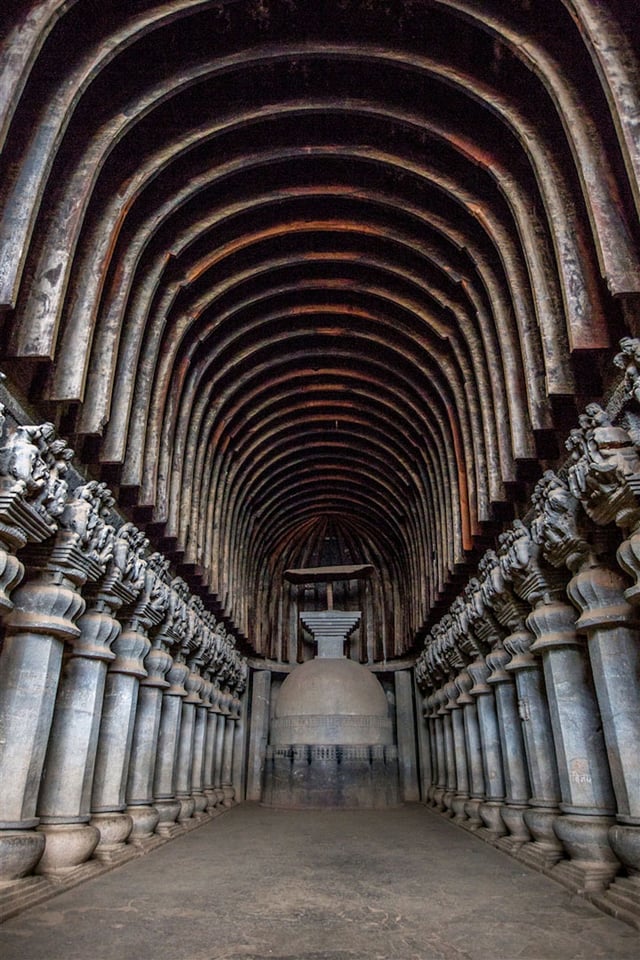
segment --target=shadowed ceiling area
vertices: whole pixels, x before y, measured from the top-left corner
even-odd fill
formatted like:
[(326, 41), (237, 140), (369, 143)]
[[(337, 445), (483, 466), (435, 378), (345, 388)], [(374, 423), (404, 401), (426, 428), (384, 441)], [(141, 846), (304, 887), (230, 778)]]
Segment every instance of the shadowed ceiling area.
[(413, 2), (285, 0), (9, 0), (3, 7), (0, 121), (0, 297), (4, 335), (0, 366), (25, 404), (55, 422), (89, 472), (110, 484), (121, 505), (257, 654), (288, 659), (293, 628), (283, 600), (282, 573), (290, 566), (364, 562), (374, 564), (375, 638), (363, 660), (399, 657), (411, 649), (484, 546), (520, 508), (542, 470), (562, 459), (562, 442), (584, 401), (603, 395), (602, 375), (622, 334), (638, 334), (640, 172), (639, 121), (628, 91), (637, 85), (638, 17), (630, 2), (578, 0), (417, 0)]

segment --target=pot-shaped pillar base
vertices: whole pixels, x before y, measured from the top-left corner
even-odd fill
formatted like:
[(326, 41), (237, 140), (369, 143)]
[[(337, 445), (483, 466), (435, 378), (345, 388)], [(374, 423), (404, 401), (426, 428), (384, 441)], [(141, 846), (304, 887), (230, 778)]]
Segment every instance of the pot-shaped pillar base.
[(528, 808), (526, 805), (510, 804), (505, 804), (501, 810), (501, 818), (508, 831), (508, 835), (504, 837), (504, 842), (509, 845), (510, 849), (516, 848), (523, 845), (531, 840), (531, 836), (525, 820), (525, 814)]
[(0, 834), (0, 885), (19, 879), (31, 873), (42, 856), (45, 846), (45, 838), (43, 834), (32, 830), (2, 830)]
[(557, 818), (554, 828), (570, 859), (570, 863), (558, 863), (553, 872), (553, 876), (579, 892), (600, 891), (609, 884), (620, 868), (620, 862), (611, 848), (608, 838), (609, 831), (615, 823), (612, 817), (569, 814)]
[(195, 806), (195, 802), (193, 797), (189, 796), (190, 797), (182, 797), (178, 798), (180, 803), (180, 810), (177, 817), (178, 823), (183, 824), (193, 819), (193, 817)]
[(461, 795), (456, 795), (452, 798), (451, 807), (453, 814), (453, 821), (459, 823), (467, 820), (467, 816), (465, 810), (466, 803), (468, 802), (468, 797)]
[(506, 834), (507, 830), (502, 818), (503, 803), (499, 801), (485, 801), (480, 804), (479, 813), (483, 823), (488, 833), (497, 838)]
[(137, 843), (146, 839), (152, 836), (158, 823), (159, 815), (155, 806), (144, 804), (146, 805), (132, 806), (127, 807), (126, 812), (132, 819), (132, 829), (129, 838), (129, 843)]
[(94, 814), (90, 822), (92, 826), (99, 830), (100, 838), (98, 844), (94, 852), (94, 856), (99, 859), (111, 860), (119, 853), (123, 853), (126, 849), (126, 842), (131, 833), (133, 822), (131, 817), (123, 812), (107, 812)]
[(465, 803), (465, 812), (467, 819), (462, 823), (468, 830), (477, 830), (483, 826), (483, 821), (480, 814), (480, 808), (483, 802), (480, 798), (470, 798)]
[(45, 837), (45, 848), (35, 872), (39, 874), (51, 875), (66, 874), (88, 860), (92, 855), (100, 839), (100, 834), (97, 828), (87, 823), (69, 823), (65, 824), (42, 824), (37, 828)]
[(176, 822), (181, 810), (181, 804), (179, 800), (175, 798), (154, 800), (154, 805), (158, 812), (158, 822), (155, 829), (156, 833), (165, 836), (172, 836), (179, 832)]
[(617, 823), (610, 828), (608, 837), (610, 845), (618, 858), (627, 869), (630, 875), (640, 878), (640, 824), (629, 824)]
[(524, 819), (532, 838), (532, 842), (526, 843), (518, 852), (518, 857), (536, 869), (545, 870), (551, 867), (564, 856), (564, 848), (554, 829), (554, 824), (560, 815), (558, 807), (528, 807), (524, 813)]

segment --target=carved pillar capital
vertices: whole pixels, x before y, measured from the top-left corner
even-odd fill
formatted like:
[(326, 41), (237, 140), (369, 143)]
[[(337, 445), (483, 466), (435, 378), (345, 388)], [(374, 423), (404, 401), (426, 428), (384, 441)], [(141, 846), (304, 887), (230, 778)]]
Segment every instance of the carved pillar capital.
[(584, 521), (585, 519), (580, 502), (572, 493), (567, 483), (552, 471), (547, 471), (536, 486), (532, 497), (535, 513), (531, 528), (532, 539), (541, 546), (544, 557), (553, 567), (560, 568), (566, 565), (572, 572), (576, 570), (585, 563), (589, 562), (593, 555), (592, 547), (587, 540)]
[(53, 425), (19, 426), (12, 429), (7, 428), (4, 407), (0, 407), (0, 613), (12, 608), (11, 592), (20, 582), (24, 574), (24, 563), (14, 554), (28, 543), (37, 544), (47, 540), (57, 530), (57, 521), (67, 494), (67, 485), (64, 479), (72, 453), (64, 441), (56, 439)]
[(581, 503), (585, 511), (596, 524), (603, 525), (614, 522), (621, 528), (635, 528), (640, 522), (640, 460), (637, 449), (625, 428), (613, 424), (603, 409), (598, 404), (589, 404), (584, 414), (579, 417), (579, 427), (571, 431), (566, 444), (572, 461), (567, 472), (567, 483), (571, 492)]
[(501, 645), (503, 632), (499, 623), (494, 616), (493, 600), (497, 598), (497, 592), (490, 577), (482, 576), (482, 579), (472, 578), (468, 583), (463, 593), (466, 603), (466, 612), (469, 624), (475, 635), (487, 649)]
[(545, 561), (541, 544), (535, 541), (531, 531), (523, 522), (516, 520), (511, 527), (500, 536), (499, 563), (505, 579), (513, 587), (514, 603), (520, 597), (524, 603), (518, 605), (518, 613), (522, 615), (522, 620), (514, 620), (512, 626), (514, 632), (522, 628), (522, 624), (528, 613), (528, 606), (535, 606), (540, 602), (550, 602), (564, 597), (568, 577), (564, 570), (554, 568)]

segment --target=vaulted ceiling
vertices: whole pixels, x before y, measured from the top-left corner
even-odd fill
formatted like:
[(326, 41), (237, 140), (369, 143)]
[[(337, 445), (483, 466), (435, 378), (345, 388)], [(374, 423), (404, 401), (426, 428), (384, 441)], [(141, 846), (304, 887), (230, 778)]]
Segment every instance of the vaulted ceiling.
[(109, 481), (123, 506), (261, 653), (274, 626), (265, 615), (286, 566), (298, 566), (327, 525), (349, 546), (347, 561), (374, 563), (394, 612), (390, 651), (397, 656), (409, 648), (460, 572), (524, 499), (529, 483), (559, 452), (578, 403), (603, 392), (599, 374), (621, 334), (638, 328), (640, 175), (637, 6), (627, 0), (387, 0), (6, 0), (2, 7), (0, 222), (0, 301), (4, 321), (1, 366), (13, 387), (40, 416), (53, 419), (89, 470)]

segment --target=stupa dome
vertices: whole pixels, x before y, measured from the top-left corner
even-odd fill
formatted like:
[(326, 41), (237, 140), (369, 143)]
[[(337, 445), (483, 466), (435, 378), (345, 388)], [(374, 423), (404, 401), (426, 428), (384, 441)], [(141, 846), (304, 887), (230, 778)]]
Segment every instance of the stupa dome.
[(272, 728), (272, 744), (365, 744), (376, 745), (393, 743), (392, 728), (385, 694), (377, 678), (363, 665), (345, 658), (317, 658), (297, 666), (285, 680), (279, 692)]

